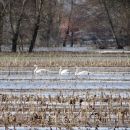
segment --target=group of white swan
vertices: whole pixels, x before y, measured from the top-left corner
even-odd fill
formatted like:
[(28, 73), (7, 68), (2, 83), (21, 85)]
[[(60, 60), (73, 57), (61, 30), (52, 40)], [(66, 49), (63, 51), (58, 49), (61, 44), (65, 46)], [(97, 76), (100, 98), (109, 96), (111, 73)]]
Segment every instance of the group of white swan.
[[(46, 69), (39, 69), (37, 65), (34, 65), (35, 69), (34, 70), (34, 74), (39, 74), (43, 72), (45, 73), (49, 72), (53, 72)], [(72, 72), (68, 69), (62, 69), (61, 65), (60, 67), (59, 71), (59, 75), (68, 75)], [(76, 76), (81, 75), (89, 75), (89, 72), (87, 71), (79, 71), (78, 67), (76, 67), (75, 75), (78, 75)]]

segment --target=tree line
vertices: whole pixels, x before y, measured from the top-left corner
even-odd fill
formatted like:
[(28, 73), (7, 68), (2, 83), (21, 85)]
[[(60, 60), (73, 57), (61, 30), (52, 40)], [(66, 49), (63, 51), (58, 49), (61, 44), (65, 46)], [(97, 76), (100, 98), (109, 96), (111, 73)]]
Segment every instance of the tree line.
[(6, 44), (11, 47), (11, 52), (17, 52), (18, 49), (22, 51), (26, 45), (29, 52), (33, 52), (35, 46), (47, 46), (45, 47), (54, 46), (61, 46), (66, 47), (68, 38), (71, 45), (69, 46), (73, 47), (74, 43), (81, 39), (83, 39), (81, 35), (78, 39), (76, 36), (76, 32), (80, 32), (82, 30), (85, 32), (97, 32), (95, 33), (101, 36), (104, 35), (101, 33), (105, 30), (105, 35), (111, 35), (115, 39), (116, 45), (118, 49), (122, 49), (124, 46), (120, 41), (120, 37), (124, 35), (126, 42), (125, 44), (130, 44), (130, 4), (129, 0), (89, 0), (87, 1), (79, 0), (25, 0), (0, 0), (0, 52), (1, 50), (1, 46)]

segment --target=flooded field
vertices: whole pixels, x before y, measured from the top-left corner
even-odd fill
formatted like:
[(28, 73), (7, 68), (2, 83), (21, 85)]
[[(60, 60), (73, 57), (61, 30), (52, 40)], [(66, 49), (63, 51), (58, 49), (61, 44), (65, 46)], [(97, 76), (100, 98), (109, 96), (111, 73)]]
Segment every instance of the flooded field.
[[(75, 67), (65, 68), (63, 69), (69, 69), (70, 73), (67, 75), (59, 75), (59, 68), (45, 68), (50, 71), (46, 73), (45, 72), (38, 74), (34, 74), (34, 67), (30, 68), (24, 68), (16, 67), (18, 68), (13, 68), (13, 70), (6, 70), (0, 71), (0, 88), (3, 89), (16, 89), (14, 88), (21, 89), (46, 89), (44, 88), (53, 89), (95, 89), (99, 88), (118, 89), (129, 89), (130, 87), (130, 68), (128, 67), (119, 67), (115, 68), (111, 67), (85, 67), (79, 68), (81, 72), (82, 71), (86, 71), (89, 73), (85, 75), (75, 75)], [(40, 67), (40, 69), (43, 69), (43, 67)]]
[[(51, 58), (51, 55), (48, 59), (44, 57), (33, 57), (28, 61), (29, 57), (17, 57), (12, 61), (13, 57), (9, 57), (9, 62), (5, 57), (4, 62), (0, 62), (0, 126), (0, 130), (8, 129), (21, 130), (89, 130), (111, 130), (129, 130), (130, 124), (130, 75), (129, 58), (123, 55), (119, 58), (115, 57), (114, 58), (105, 56), (97, 60), (96, 54), (90, 61), (89, 56), (82, 55), (76, 59), (72, 57), (67, 58), (67, 56), (63, 57), (66, 58), (63, 60), (62, 56), (60, 57)], [(37, 71), (36, 68), (36, 64), (38, 66)], [(62, 72), (66, 72), (66, 74), (60, 73)], [(42, 73), (38, 71), (43, 70)], [(78, 58), (81, 60), (77, 60)]]

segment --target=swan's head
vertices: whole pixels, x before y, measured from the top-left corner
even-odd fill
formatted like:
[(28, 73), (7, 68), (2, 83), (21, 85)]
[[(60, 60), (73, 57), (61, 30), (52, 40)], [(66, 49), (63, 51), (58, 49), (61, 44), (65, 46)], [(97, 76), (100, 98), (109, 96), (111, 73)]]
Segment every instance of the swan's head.
[(35, 64), (34, 67), (38, 67), (39, 66)]
[(59, 74), (60, 74), (62, 70), (62, 67), (60, 65)]
[(60, 65), (60, 70), (62, 70), (62, 67)]
[(77, 72), (79, 69), (76, 65), (75, 67)]

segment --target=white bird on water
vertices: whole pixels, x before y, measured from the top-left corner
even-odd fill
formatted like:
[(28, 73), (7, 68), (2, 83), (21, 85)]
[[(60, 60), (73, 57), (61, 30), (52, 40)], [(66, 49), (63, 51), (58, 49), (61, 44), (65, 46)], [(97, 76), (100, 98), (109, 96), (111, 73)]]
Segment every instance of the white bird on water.
[(78, 67), (76, 67), (75, 75), (83, 75), (81, 76), (85, 75), (89, 75), (89, 72), (87, 71), (79, 71)]
[(46, 72), (47, 74), (48, 70), (44, 69), (38, 69), (38, 65), (34, 65), (35, 69), (34, 70), (34, 74), (39, 74), (43, 72)]
[(59, 71), (59, 75), (69, 75), (70, 73), (71, 72), (67, 69), (62, 69), (61, 65)]

